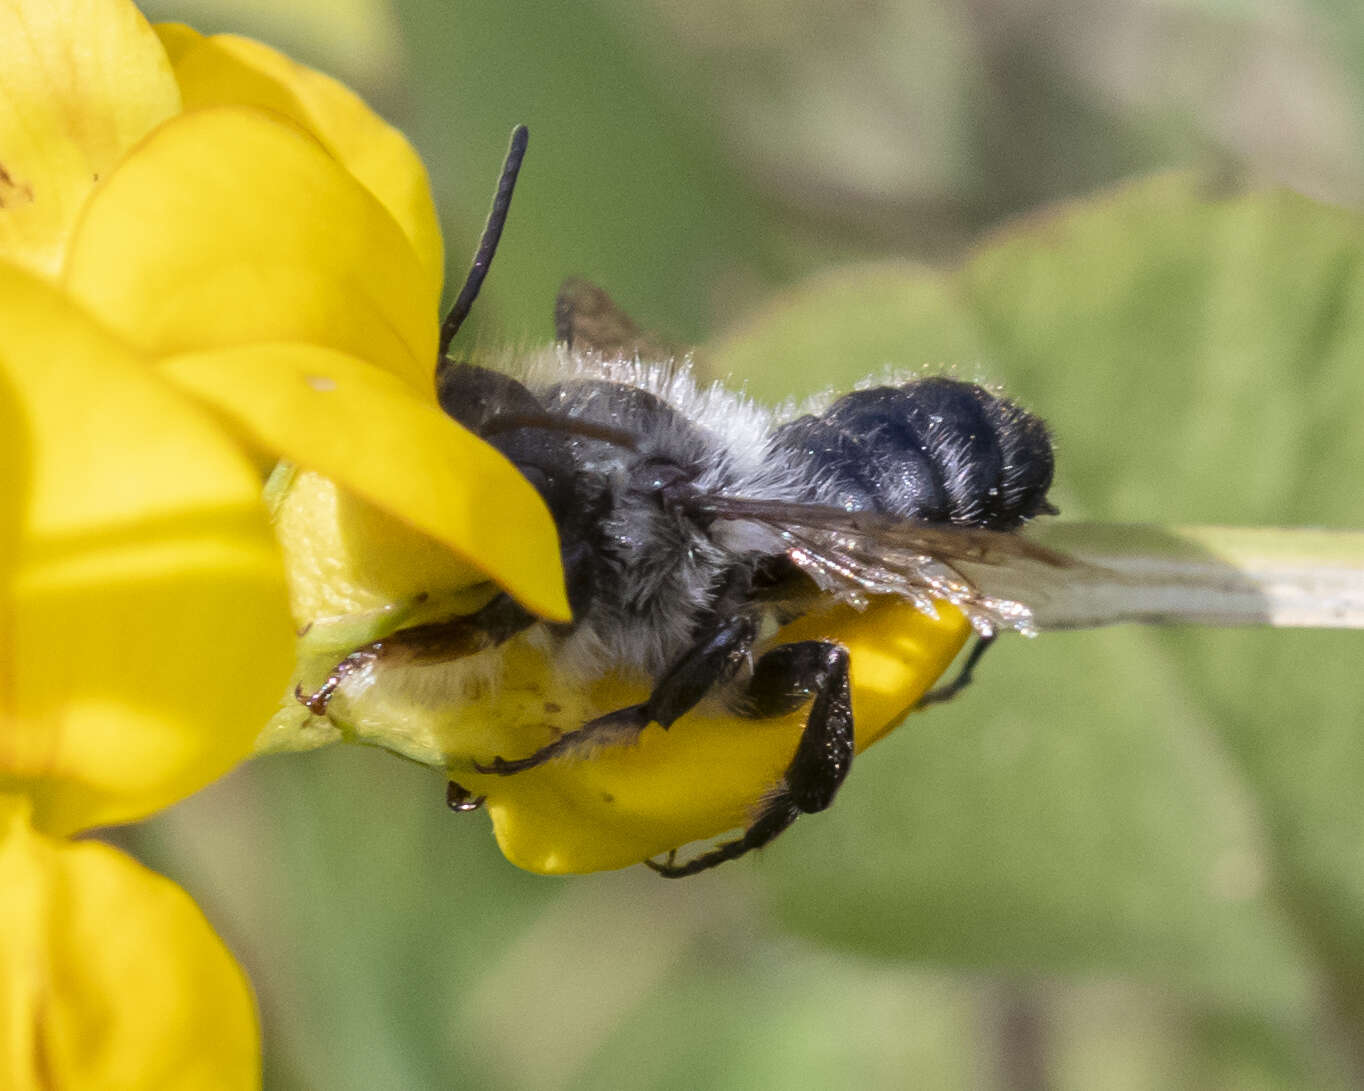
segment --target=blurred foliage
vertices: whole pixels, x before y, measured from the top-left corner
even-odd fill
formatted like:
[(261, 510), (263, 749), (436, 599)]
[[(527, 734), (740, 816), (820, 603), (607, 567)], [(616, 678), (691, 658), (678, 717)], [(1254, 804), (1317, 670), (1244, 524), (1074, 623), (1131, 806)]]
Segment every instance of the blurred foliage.
[[(1358, 633), (1123, 630), (1004, 641), (963, 699), (916, 719), (863, 760), (830, 813), (803, 821), (760, 857), (675, 885), (642, 871), (558, 881), (520, 874), (499, 858), (481, 819), (445, 814), (439, 778), (381, 754), (353, 751), (259, 761), (135, 834), (145, 858), (184, 881), (246, 962), (262, 998), (270, 1087), (1105, 1087), (1347, 1087), (1364, 1079), (1364, 771)], [(831, 4), (802, 0), (549, 4), (522, 0), (351, 4), (343, 27), (320, 5), (299, 5), (289, 39), (227, 4), (163, 4), (153, 13), (265, 35), (356, 83), (412, 136), (432, 169), (456, 284), (481, 226), (509, 129), (530, 124), (532, 147), (502, 250), (459, 352), (548, 338), (554, 288), (570, 273), (597, 279), (644, 322), (676, 340), (705, 342), (705, 366), (737, 373), (757, 395), (778, 400), (894, 367), (944, 366), (999, 382), (1052, 423), (1059, 451), (1057, 500), (1068, 516), (1119, 520), (1364, 525), (1359, 487), (1364, 235), (1358, 217), (1284, 192), (1241, 195), (1271, 181), (1350, 207), (1364, 194), (1364, 15), (1356, 5), (1046, 0)], [(1110, 189), (1120, 180), (1173, 167), (1199, 168)]]

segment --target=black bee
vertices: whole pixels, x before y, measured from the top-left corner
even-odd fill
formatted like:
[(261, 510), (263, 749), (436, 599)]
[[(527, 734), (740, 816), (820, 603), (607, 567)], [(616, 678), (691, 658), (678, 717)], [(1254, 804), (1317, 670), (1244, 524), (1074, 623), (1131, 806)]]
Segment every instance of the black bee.
[[(465, 286), (444, 325), (435, 385), (443, 409), (509, 458), (539, 492), (557, 524), (573, 622), (549, 626), (502, 593), (468, 616), (404, 629), (347, 656), (317, 692), (299, 698), (319, 715), (348, 676), (396, 650), (428, 661), (468, 657), (533, 628), (569, 676), (586, 680), (626, 667), (653, 679), (644, 702), (607, 712), (528, 755), (492, 757), (479, 771), (511, 776), (551, 760), (585, 758), (596, 748), (629, 743), (652, 723), (666, 728), (714, 692), (741, 717), (772, 717), (810, 704), (804, 732), (782, 781), (768, 792), (743, 835), (683, 863), (647, 862), (665, 877), (692, 875), (770, 842), (798, 817), (827, 808), (847, 774), (854, 753), (848, 651), (824, 639), (779, 645), (751, 655), (767, 630), (833, 598), (861, 605), (871, 596), (898, 595), (931, 613), (933, 599), (951, 600), (970, 616), (980, 639), (957, 680), (924, 698), (937, 701), (960, 691), (997, 628), (1029, 628), (1027, 608), (980, 592), (959, 565), (1007, 563), (1020, 556), (1055, 565), (1065, 560), (1008, 533), (1036, 514), (1054, 511), (1045, 497), (1053, 475), (1053, 451), (1044, 422), (979, 385), (940, 377), (861, 389), (787, 420), (718, 386), (700, 387), (686, 368), (650, 361), (652, 343), (600, 290), (580, 280), (565, 284), (556, 305), (557, 347), (522, 365), (521, 378), (450, 358), (445, 352), (475, 298), (497, 245), (527, 138), (523, 127), (514, 134), (487, 228)], [(469, 810), (478, 803), (452, 784), (450, 805)]]

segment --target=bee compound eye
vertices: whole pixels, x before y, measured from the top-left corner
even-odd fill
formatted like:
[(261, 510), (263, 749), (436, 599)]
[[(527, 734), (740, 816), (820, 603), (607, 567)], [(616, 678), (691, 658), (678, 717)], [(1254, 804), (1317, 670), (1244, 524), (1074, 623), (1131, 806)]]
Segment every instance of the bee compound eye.
[(518, 381), (496, 371), (466, 362), (445, 358), (437, 368), (436, 381), (438, 403), (451, 418), (479, 434), (485, 424), (499, 417), (540, 412), (540, 406), (529, 390)]

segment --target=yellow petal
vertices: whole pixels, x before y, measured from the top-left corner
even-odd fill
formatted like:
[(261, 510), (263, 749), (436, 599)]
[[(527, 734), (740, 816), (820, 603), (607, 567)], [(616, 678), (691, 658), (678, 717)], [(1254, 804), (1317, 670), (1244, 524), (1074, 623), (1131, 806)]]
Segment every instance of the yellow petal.
[(71, 844), (34, 833), (12, 801), (0, 801), (0, 983), (0, 1085), (19, 1091), (55, 1088), (184, 1089), (251, 1089), (259, 1086), (258, 1031), (253, 996), (242, 972), (185, 891), (108, 846), (94, 842)]
[(254, 441), (276, 455), (321, 474), (443, 544), (505, 588), (526, 607), (553, 620), (569, 618), (555, 526), (539, 495), (504, 457), (390, 375), (334, 351), (307, 345), (273, 344), (171, 357), (161, 365), (164, 375), (224, 413)]
[(405, 235), (381, 204), (301, 129), (279, 115), (247, 107), (216, 107), (185, 114), (167, 123), (129, 155), (91, 198), (72, 238), (64, 280), (70, 293), (137, 346), (157, 355), (273, 340), (300, 341), (330, 346), (387, 368), (430, 398), (438, 332), (429, 281)]
[(302, 65), (259, 42), (233, 35), (202, 36), (180, 24), (163, 24), (156, 27), (172, 60), (186, 110), (207, 106), (238, 104), (256, 106), (283, 113), (315, 135), (327, 150), (385, 206), (406, 233), (427, 276), (427, 303), (438, 305), (444, 269), (442, 241), (425, 167), (404, 136), (374, 113), (364, 101), (338, 81)]
[(98, 181), (108, 174), (131, 146), (180, 107), (179, 90), (160, 42), (134, 5), (117, 0), (0, 0), (0, 38), (5, 56), (0, 69), (0, 257), (48, 275), (57, 274), (75, 217)]
[(204, 40), (204, 36), (189, 26), (179, 23), (166, 22), (153, 24), (152, 29), (159, 38), (172, 69), (181, 61), (186, 54)]
[(139, 817), (188, 794), (244, 757), (289, 677), (293, 637), (280, 564), (251, 465), (212, 419), (52, 288), (20, 271), (0, 265), (0, 395), (12, 399), (1, 415), (22, 421), (29, 480), (16, 483), (28, 496), (18, 562), (0, 631), (12, 635), (0, 666), (0, 784), (30, 793), (39, 827), (57, 833)]
[[(461, 591), (487, 581), (485, 573), (457, 557), (450, 549), (318, 473), (296, 469), (272, 511), (275, 530), (286, 561), (292, 616), (313, 635), (321, 622), (346, 623), (357, 616), (390, 613), (403, 603), (418, 604), (436, 593)], [(347, 642), (352, 646), (383, 635), (395, 626), (379, 624), (384, 631), (362, 634)]]
[[(520, 758), (594, 717), (645, 700), (649, 683), (610, 679), (585, 687), (559, 677), (531, 641), (514, 640), (499, 650), (500, 682), (462, 691), (441, 680), (440, 668), (415, 665), (380, 666), (359, 692), (340, 692), (328, 712), (350, 738), (390, 748), (424, 763), (448, 767), (451, 778), (476, 795), (485, 795), (498, 841), (507, 859), (528, 870), (544, 873), (577, 873), (625, 867), (679, 846), (750, 824), (765, 794), (779, 782), (794, 754), (808, 714), (808, 705), (787, 716), (755, 720), (697, 710), (667, 729), (650, 725), (635, 744), (602, 748), (587, 758), (554, 762), (506, 778), (476, 773), (472, 765), (497, 757)], [(856, 745), (859, 752), (892, 729), (945, 670), (970, 634), (969, 622), (953, 607), (940, 603), (936, 620), (900, 600), (882, 599), (863, 612), (844, 607), (805, 617), (783, 628), (766, 647), (792, 641), (830, 638), (849, 648)], [(304, 685), (317, 685), (331, 667), (325, 664)]]
[[(780, 779), (794, 754), (809, 706), (783, 718), (759, 720), (691, 714), (669, 728), (648, 727), (636, 746), (603, 749), (586, 760), (556, 763), (507, 778), (451, 772), (459, 784), (486, 798), (499, 845), (511, 863), (540, 873), (578, 873), (624, 867), (693, 841), (750, 824), (763, 797)], [(780, 632), (774, 642), (834, 638), (850, 649), (856, 745), (859, 752), (893, 728), (950, 664), (970, 633), (969, 623), (951, 606), (940, 605), (940, 619), (931, 619), (900, 600), (884, 600), (860, 614), (848, 607), (801, 619)], [(634, 694), (593, 694), (597, 709), (623, 707), (646, 696), (644, 690)], [(548, 734), (534, 741), (530, 749), (552, 740)], [(520, 749), (503, 753), (516, 757), (528, 751)], [(525, 748), (524, 720), (519, 733)]]

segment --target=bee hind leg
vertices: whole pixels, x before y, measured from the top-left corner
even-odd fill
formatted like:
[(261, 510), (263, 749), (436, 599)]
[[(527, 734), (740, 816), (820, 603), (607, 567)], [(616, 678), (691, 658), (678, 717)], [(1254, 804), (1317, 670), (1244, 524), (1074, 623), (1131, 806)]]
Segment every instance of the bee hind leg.
[(691, 709), (715, 686), (731, 678), (748, 656), (757, 632), (756, 620), (747, 615), (739, 615), (719, 623), (689, 650), (662, 676), (645, 702), (617, 710), (590, 721), (579, 729), (569, 732), (524, 758), (509, 760), (498, 756), (486, 765), (474, 763), (478, 773), (508, 775), (530, 769), (556, 758), (583, 757), (600, 748), (631, 743), (650, 723), (657, 723), (666, 728)]
[(958, 674), (952, 681), (928, 692), (913, 706), (916, 710), (926, 706), (947, 701), (955, 697), (972, 682), (975, 669), (986, 651), (996, 638), (992, 635), (987, 637), (979, 637)]
[(780, 783), (764, 798), (756, 818), (742, 836), (679, 865), (671, 852), (664, 862), (644, 861), (651, 868), (667, 878), (680, 878), (699, 873), (764, 846), (790, 826), (800, 815), (826, 810), (847, 775), (855, 752), (847, 649), (829, 641), (808, 641), (779, 646), (759, 659), (740, 711), (759, 719), (787, 713), (814, 697), (797, 750)]

